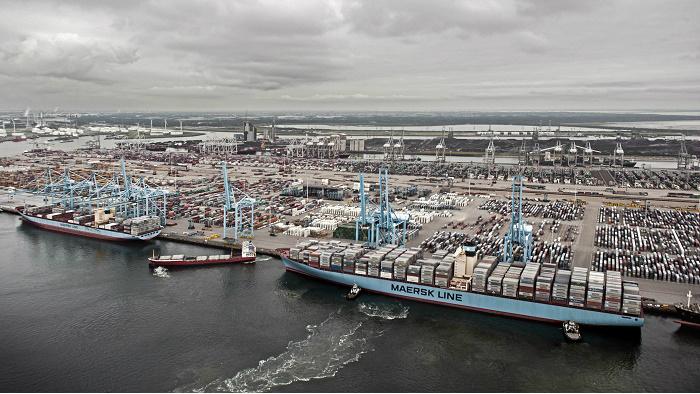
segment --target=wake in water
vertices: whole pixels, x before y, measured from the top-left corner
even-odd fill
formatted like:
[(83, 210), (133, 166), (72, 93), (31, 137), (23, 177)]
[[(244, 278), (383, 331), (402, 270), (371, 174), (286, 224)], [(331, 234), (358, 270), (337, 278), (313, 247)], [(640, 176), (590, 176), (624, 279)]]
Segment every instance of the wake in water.
[(272, 258), (268, 256), (266, 257), (256, 257), (256, 262), (261, 262), (268, 261), (272, 259)]
[(361, 302), (358, 307), (359, 311), (364, 314), (371, 317), (379, 317), (386, 320), (403, 319), (407, 318), (408, 314), (409, 308), (399, 303), (383, 304), (377, 304)]
[(161, 266), (157, 266), (153, 271), (153, 275), (157, 277), (164, 278), (169, 278), (170, 276), (168, 272), (167, 268)]
[(381, 320), (403, 319), (407, 317), (409, 308), (399, 303), (376, 304), (363, 302), (358, 305), (360, 316), (354, 311), (348, 314), (341, 314), (342, 309), (332, 314), (320, 324), (307, 326), (308, 336), (302, 340), (289, 342), (285, 351), (277, 356), (270, 357), (259, 362), (257, 367), (242, 370), (230, 379), (218, 379), (196, 391), (203, 392), (219, 391), (234, 392), (259, 392), (268, 391), (275, 387), (288, 385), (295, 382), (332, 377), (347, 364), (358, 361), (363, 354), (373, 351), (371, 340), (384, 334)]
[(288, 385), (298, 381), (306, 381), (334, 376), (344, 365), (358, 361), (362, 354), (373, 350), (369, 340), (383, 333), (375, 327), (363, 327), (367, 319), (358, 320), (344, 317), (337, 312), (332, 314), (320, 324), (307, 326), (308, 335), (304, 340), (290, 342), (285, 352), (259, 362), (258, 366), (240, 371), (233, 378), (214, 381), (200, 390), (203, 391), (259, 392), (268, 391), (274, 387)]

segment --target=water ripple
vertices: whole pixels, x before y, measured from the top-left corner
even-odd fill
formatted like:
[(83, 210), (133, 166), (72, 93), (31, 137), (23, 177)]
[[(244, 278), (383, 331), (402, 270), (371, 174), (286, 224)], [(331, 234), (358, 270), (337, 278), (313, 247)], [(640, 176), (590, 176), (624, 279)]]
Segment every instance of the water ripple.
[(268, 391), (274, 387), (289, 385), (295, 382), (332, 377), (345, 365), (359, 360), (362, 355), (373, 350), (369, 340), (382, 334), (381, 330), (371, 324), (365, 324), (367, 320), (344, 317), (336, 311), (320, 324), (307, 326), (308, 336), (302, 340), (289, 342), (286, 351), (276, 356), (270, 357), (259, 362), (257, 367), (241, 370), (231, 378), (217, 380), (196, 391), (208, 392), (213, 391), (236, 392), (259, 392)]

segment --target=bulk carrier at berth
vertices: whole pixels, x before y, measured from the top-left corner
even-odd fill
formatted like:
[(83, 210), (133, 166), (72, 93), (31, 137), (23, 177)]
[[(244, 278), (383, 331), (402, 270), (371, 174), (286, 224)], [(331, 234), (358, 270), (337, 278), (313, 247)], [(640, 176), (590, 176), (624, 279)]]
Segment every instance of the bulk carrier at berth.
[(97, 208), (90, 214), (81, 214), (73, 210), (68, 210), (55, 206), (41, 206), (17, 210), (23, 221), (44, 229), (85, 237), (117, 241), (141, 241), (153, 239), (159, 235), (162, 230), (159, 218), (154, 216), (143, 216), (125, 219), (116, 216), (113, 208)]
[(583, 325), (599, 326), (640, 327), (644, 324), (638, 287), (636, 283), (622, 281), (619, 272), (600, 273), (577, 268), (572, 271), (558, 268), (553, 264), (530, 263), (523, 265), (496, 262), (495, 258), (485, 258), (478, 262), (474, 247), (464, 247), (453, 254), (424, 258), (422, 250), (388, 245), (374, 250), (338, 241), (323, 242), (305, 241), (290, 249), (279, 249), (286, 270), (319, 279), (347, 286), (357, 285), (367, 291), (405, 299), (518, 318), (554, 323), (573, 321)]

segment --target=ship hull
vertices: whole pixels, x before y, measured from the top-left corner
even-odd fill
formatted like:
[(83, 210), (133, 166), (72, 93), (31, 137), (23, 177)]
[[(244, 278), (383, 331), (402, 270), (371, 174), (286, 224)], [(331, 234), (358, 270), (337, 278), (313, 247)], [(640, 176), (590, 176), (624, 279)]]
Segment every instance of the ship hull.
[(239, 256), (225, 259), (207, 260), (161, 260), (149, 258), (149, 265), (153, 266), (174, 267), (181, 267), (202, 266), (222, 264), (243, 263), (254, 262), (256, 258), (254, 257), (243, 257)]
[(423, 285), (331, 271), (323, 270), (306, 265), (282, 256), (283, 262), (286, 270), (338, 284), (349, 286), (356, 284), (364, 290), (393, 297), (447, 306), (473, 311), (557, 324), (570, 320), (582, 325), (620, 327), (641, 327), (644, 323), (644, 318), (571, 307), (522, 300), (478, 293), (433, 287)]
[(676, 308), (677, 313), (680, 318), (680, 320), (675, 321), (682, 325), (695, 328), (700, 328), (700, 314), (687, 309), (688, 308), (682, 307), (677, 305)]
[(683, 320), (673, 320), (677, 323), (684, 327), (687, 327), (695, 329), (700, 329), (700, 323), (691, 322)]
[(141, 235), (133, 235), (125, 233), (103, 229), (84, 226), (76, 224), (63, 222), (30, 216), (20, 212), (21, 217), (25, 222), (40, 228), (56, 232), (91, 238), (114, 241), (143, 241), (152, 239), (156, 237), (160, 234), (161, 230), (154, 231)]

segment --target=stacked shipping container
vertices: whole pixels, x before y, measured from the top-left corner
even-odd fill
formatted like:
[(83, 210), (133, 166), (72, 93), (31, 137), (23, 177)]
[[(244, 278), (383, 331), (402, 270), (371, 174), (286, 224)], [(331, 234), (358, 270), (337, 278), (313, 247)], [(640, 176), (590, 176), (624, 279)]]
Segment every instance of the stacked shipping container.
[(310, 240), (299, 244), (289, 252), (290, 258), (319, 269), (336, 271), (431, 286), (477, 292), (512, 298), (518, 298), (560, 305), (592, 309), (638, 316), (641, 312), (641, 300), (637, 284), (630, 282), (622, 282), (620, 273), (613, 271), (606, 273), (590, 271), (576, 266), (572, 271), (557, 268), (556, 263), (544, 263), (530, 262), (523, 267), (497, 261), (492, 258), (482, 260), (476, 266), (470, 281), (454, 276), (454, 258), (445, 252), (435, 253), (431, 258), (424, 258), (421, 249), (389, 246), (370, 251), (360, 246), (337, 241), (320, 243)]

